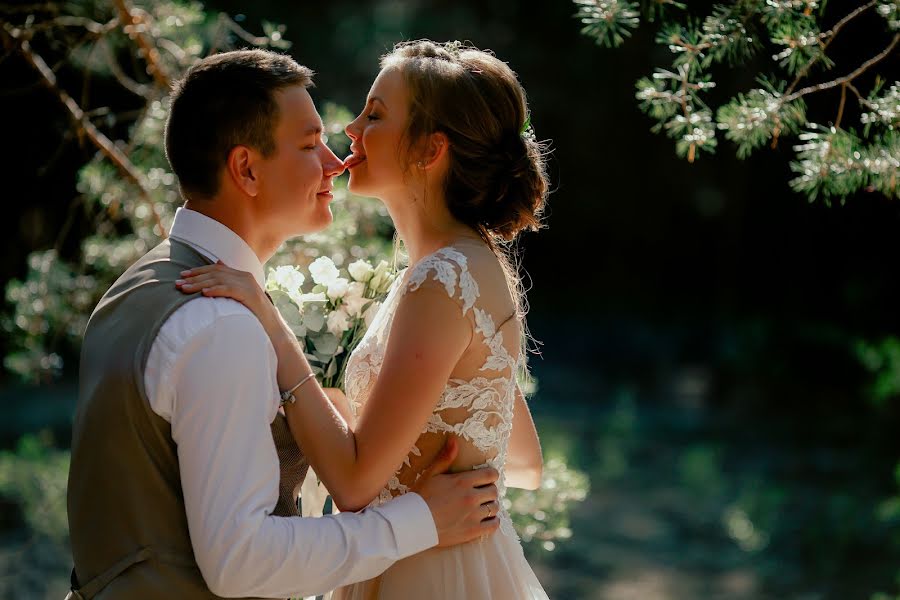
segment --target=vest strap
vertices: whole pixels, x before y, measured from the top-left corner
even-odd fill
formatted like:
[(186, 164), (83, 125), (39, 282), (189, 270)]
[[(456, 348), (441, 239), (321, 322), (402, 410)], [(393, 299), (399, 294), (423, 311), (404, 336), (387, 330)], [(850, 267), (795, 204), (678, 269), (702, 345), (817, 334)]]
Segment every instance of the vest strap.
[(74, 569), (72, 574), (73, 586), (65, 600), (89, 600), (95, 596), (117, 577), (134, 565), (151, 560), (155, 560), (167, 564), (190, 567), (197, 567), (196, 561), (183, 555), (167, 552), (158, 552), (149, 547), (144, 547), (124, 557), (109, 568), (83, 585), (76, 589), (74, 583), (76, 579)]

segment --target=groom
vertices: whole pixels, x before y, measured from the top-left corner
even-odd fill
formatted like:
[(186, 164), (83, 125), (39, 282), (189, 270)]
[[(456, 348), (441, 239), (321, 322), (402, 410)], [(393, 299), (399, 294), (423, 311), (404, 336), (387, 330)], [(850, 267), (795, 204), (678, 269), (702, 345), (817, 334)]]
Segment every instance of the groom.
[(441, 474), (453, 459), (453, 450), (445, 452), (420, 479), (415, 491), (374, 509), (319, 518), (298, 518), (294, 498), (306, 466), (280, 415), (275, 353), (261, 325), (249, 310), (233, 300), (181, 294), (174, 285), (182, 270), (219, 261), (252, 273), (263, 285), (263, 263), (290, 237), (322, 229), (331, 222), (332, 182), (344, 167), (323, 141), (321, 120), (308, 93), (312, 73), (288, 57), (257, 49), (217, 54), (197, 63), (175, 88), (166, 131), (166, 152), (187, 201), (177, 212), (168, 239), (129, 268), (100, 300), (85, 331), (68, 488), (68, 514), (75, 568), (71, 598), (107, 600), (196, 599), (314, 595), (345, 584), (374, 577), (398, 560), (437, 545), (460, 544), (496, 530), (497, 505), (496, 470), (487, 469), (454, 475)]

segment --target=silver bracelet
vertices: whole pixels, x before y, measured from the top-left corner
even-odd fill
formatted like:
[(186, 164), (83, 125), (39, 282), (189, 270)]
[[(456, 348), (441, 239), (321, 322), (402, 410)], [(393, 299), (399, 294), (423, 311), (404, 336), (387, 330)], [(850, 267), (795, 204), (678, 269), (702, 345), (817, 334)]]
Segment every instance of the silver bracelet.
[(279, 405), (281, 408), (286, 404), (293, 404), (297, 401), (294, 393), (298, 388), (308, 381), (313, 378), (315, 374), (311, 372), (300, 380), (298, 383), (288, 390), (280, 393), (281, 401)]

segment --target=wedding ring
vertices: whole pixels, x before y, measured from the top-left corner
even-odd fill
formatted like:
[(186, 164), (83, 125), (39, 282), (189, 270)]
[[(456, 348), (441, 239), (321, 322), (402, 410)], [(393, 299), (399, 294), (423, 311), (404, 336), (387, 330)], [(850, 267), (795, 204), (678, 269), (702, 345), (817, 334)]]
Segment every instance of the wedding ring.
[(493, 517), (491, 503), (486, 503), (483, 505), (487, 510), (487, 514), (485, 518), (489, 519)]

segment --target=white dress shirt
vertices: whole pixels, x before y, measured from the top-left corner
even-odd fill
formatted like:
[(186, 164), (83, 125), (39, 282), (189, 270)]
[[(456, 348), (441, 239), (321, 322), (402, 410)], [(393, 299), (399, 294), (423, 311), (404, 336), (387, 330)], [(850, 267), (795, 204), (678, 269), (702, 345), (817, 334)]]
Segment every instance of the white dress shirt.
[[(439, 539), (429, 508), (420, 495), (409, 493), (378, 508), (317, 518), (271, 516), (278, 498), (279, 466), (270, 428), (279, 406), (275, 350), (256, 316), (239, 302), (224, 298), (202, 298), (185, 303), (165, 321), (152, 345), (145, 372), (145, 387), (153, 411), (169, 422), (177, 448), (188, 525), (196, 560), (210, 591), (221, 596), (284, 597), (320, 594), (342, 585), (375, 577), (396, 561), (436, 545)], [(251, 272), (263, 286), (263, 268), (258, 258), (241, 237), (217, 221), (195, 211), (178, 208), (169, 237), (185, 242), (213, 261), (220, 259), (230, 267)]]

